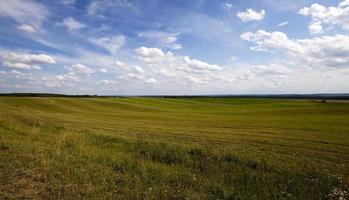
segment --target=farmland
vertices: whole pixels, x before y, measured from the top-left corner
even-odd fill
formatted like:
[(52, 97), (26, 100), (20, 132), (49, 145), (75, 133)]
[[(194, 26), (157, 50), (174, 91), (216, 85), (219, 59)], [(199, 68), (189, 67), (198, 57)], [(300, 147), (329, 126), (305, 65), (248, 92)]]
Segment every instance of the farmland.
[(347, 199), (349, 180), (349, 102), (314, 102), (303, 100), (235, 98), (98, 98), (26, 97), (0, 97), (0, 199), (310, 199)]

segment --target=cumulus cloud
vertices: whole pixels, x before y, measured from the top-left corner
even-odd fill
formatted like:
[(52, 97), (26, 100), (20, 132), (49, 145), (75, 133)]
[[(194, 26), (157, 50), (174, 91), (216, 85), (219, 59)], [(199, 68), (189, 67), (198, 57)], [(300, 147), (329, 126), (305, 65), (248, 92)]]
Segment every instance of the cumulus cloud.
[[(219, 81), (223, 84), (224, 83), (238, 83), (243, 84), (241, 83), (247, 84), (250, 82), (255, 82), (256, 80), (261, 81), (260, 84), (268, 83), (272, 83), (273, 86), (278, 85), (282, 85), (287, 79), (288, 76), (294, 73), (294, 71), (283, 63), (264, 64), (256, 65), (252, 65), (244, 63), (239, 63), (240, 67), (228, 66), (223, 67), (218, 73), (211, 75), (211, 79), (213, 80), (207, 79), (211, 81), (209, 82), (215, 81)], [(209, 75), (205, 78), (210, 77)]]
[(91, 82), (90, 78), (92, 78), (91, 74), (93, 74), (94, 70), (82, 64), (74, 64), (72, 65), (63, 67), (67, 69), (67, 73), (50, 76), (42, 75), (38, 75), (33, 77), (33, 81), (31, 83), (34, 85), (40, 85), (49, 88), (63, 88), (67, 89), (76, 88), (78, 87), (77, 84), (80, 83), (85, 85)]
[(309, 32), (312, 34), (316, 34), (323, 33), (323, 29), (322, 25), (320, 21), (316, 21), (318, 22), (313, 22), (309, 24), (308, 29), (309, 27)]
[[(137, 48), (135, 51), (138, 55), (138, 59), (143, 61), (147, 63), (151, 63), (160, 62), (166, 57), (165, 53), (160, 49), (156, 48), (140, 47), (141, 48)], [(172, 54), (170, 51), (168, 54)]]
[(244, 33), (241, 35), (241, 39), (251, 42), (255, 43), (257, 45), (250, 48), (253, 50), (258, 51), (282, 50), (286, 50), (290, 52), (297, 52), (304, 51), (303, 47), (299, 44), (289, 39), (287, 35), (285, 33), (281, 32), (273, 32), (271, 33), (264, 30), (259, 30), (254, 33), (252, 32), (248, 32)]
[(193, 85), (207, 84), (213, 80), (213, 74), (222, 70), (222, 68), (215, 64), (211, 64), (186, 56), (178, 56), (169, 51), (165, 53), (162, 49), (156, 48), (144, 47), (135, 48), (136, 57), (139, 61), (138, 65), (129, 65), (119, 61), (115, 61), (115, 66), (118, 66), (120, 70), (118, 78), (124, 83), (127, 82), (132, 87), (141, 84), (154, 85), (170, 83), (179, 83)]
[(65, 18), (62, 22), (57, 23), (58, 26), (65, 26), (69, 31), (73, 31), (81, 29), (86, 27), (86, 24), (80, 22), (75, 20), (75, 19), (71, 17), (67, 17), (69, 18)]
[(123, 77), (123, 79), (129, 80), (132, 79), (136, 80), (141, 81), (144, 83), (149, 84), (154, 84), (158, 83), (156, 79), (152, 77), (146, 75), (142, 73), (127, 73), (127, 77)]
[(305, 7), (299, 10), (298, 13), (305, 16), (310, 16), (312, 20), (311, 21), (309, 25), (309, 31), (314, 34), (319, 33), (321, 33), (323, 28), (322, 25), (337, 25), (343, 28), (344, 29), (349, 30), (349, 5), (348, 0), (345, 0), (341, 2), (336, 6), (331, 6), (327, 7), (323, 5), (316, 3), (313, 4), (308, 7)]
[(119, 87), (120, 83), (119, 85), (118, 81), (106, 79), (101, 79), (103, 80), (98, 81), (98, 84), (100, 84), (104, 90), (111, 91), (119, 90)]
[(135, 50), (135, 51), (138, 55), (138, 59), (146, 63), (160, 64), (168, 65), (172, 67), (174, 67), (179, 70), (192, 72), (211, 71), (220, 70), (220, 67), (216, 65), (207, 63), (199, 60), (193, 59), (188, 56), (176, 56), (171, 52), (164, 53), (161, 49), (155, 48), (141, 47)]
[(263, 75), (283, 75), (292, 73), (292, 70), (289, 68), (283, 65), (277, 64), (271, 64), (267, 65), (257, 65), (252, 67), (252, 69), (256, 74)]
[(9, 67), (15, 68), (26, 69), (41, 69), (38, 65), (34, 65), (22, 63), (15, 62), (3, 61), (3, 65)]
[(18, 25), (16, 28), (19, 30), (29, 33), (34, 33), (38, 31), (33, 27), (27, 24), (20, 24), (22, 25)]
[(99, 83), (108, 85), (112, 84), (116, 84), (117, 82), (113, 80), (108, 80), (104, 79), (99, 82)]
[(138, 36), (141, 37), (153, 40), (154, 42), (158, 43), (159, 46), (174, 49), (181, 49), (182, 47), (182, 45), (178, 43), (177, 42), (178, 37), (180, 34), (179, 32), (175, 33), (164, 32), (158, 31), (144, 31), (146, 32), (142, 32), (138, 33)]
[(10, 52), (12, 53), (4, 53), (2, 56), (2, 64), (5, 66), (14, 68), (25, 69), (40, 69), (40, 64), (54, 64), (56, 63), (55, 59), (51, 56), (44, 54), (29, 54), (25, 53), (25, 54)]
[[(43, 72), (38, 71), (33, 74), (11, 74), (11, 81), (16, 76), (20, 80), (31, 88), (39, 87), (67, 89), (73, 89), (78, 90), (82, 85), (86, 88), (90, 86), (100, 88), (99, 92), (112, 92), (116, 90), (123, 92), (127, 91), (132, 94), (136, 91), (162, 91), (166, 93), (178, 92), (180, 94), (198, 91), (209, 91), (216, 93), (221, 89), (227, 91), (231, 88), (245, 88), (252, 87), (253, 83), (260, 82), (257, 87), (280, 87), (287, 82), (288, 76), (293, 71), (286, 68), (283, 64), (267, 65), (250, 65), (239, 63), (235, 63), (227, 66), (208, 63), (185, 55), (178, 55), (155, 48), (141, 47), (135, 50), (138, 61), (132, 60), (125, 60), (125, 62), (111, 59), (111, 61), (108, 65), (108, 75), (100, 73), (102, 68), (95, 69), (78, 62), (78, 59), (70, 60), (72, 59), (65, 60), (61, 57), (57, 57), (58, 61), (64, 63), (68, 62), (78, 63), (65, 66), (66, 74), (48, 75)], [(5, 80), (3, 84), (12, 84)], [(96, 62), (90, 62), (94, 65), (99, 66)], [(83, 63), (90, 63), (85, 60)]]
[(193, 59), (192, 59), (188, 56), (184, 56), (186, 57), (183, 57), (184, 62), (190, 71), (199, 71), (203, 70), (214, 71), (222, 69), (217, 65), (213, 64), (209, 64), (205, 62), (199, 60)]
[(139, 74), (144, 74), (145, 72), (143, 68), (137, 65), (133, 67), (134, 71)]
[(0, 12), (0, 16), (7, 17), (12, 19), (18, 23), (22, 24), (26, 24), (36, 28), (36, 29), (40, 30), (41, 24), (47, 19), (50, 14), (50, 13), (46, 7), (42, 4), (35, 2), (31, 1), (13, 0), (1, 0)]
[(64, 66), (64, 68), (67, 69), (67, 73), (51, 76), (36, 77), (35, 80), (39, 82), (42, 85), (49, 88), (66, 87), (74, 87), (74, 84), (78, 82), (85, 81), (84, 78), (89, 77), (94, 73), (96, 72), (89, 67), (88, 67), (82, 64), (74, 64), (69, 66)]
[(265, 10), (261, 9), (263, 10), (259, 11), (259, 12), (252, 9), (247, 9), (246, 11), (238, 12), (237, 15), (243, 22), (255, 21), (259, 21), (263, 19), (264, 19), (265, 14), (266, 14)]
[(126, 64), (120, 61), (116, 61), (115, 64), (119, 69), (121, 69), (120, 73), (123, 74), (118, 77), (119, 78), (123, 80), (123, 82), (127, 82), (140, 81), (141, 83), (150, 84), (155, 84), (159, 82), (153, 77), (151, 72), (148, 70), (146, 70), (142, 67), (138, 65), (128, 66), (126, 66)]
[(95, 73), (93, 72), (95, 71), (90, 68), (82, 64), (74, 64), (70, 66), (66, 66), (65, 68), (71, 73), (69, 74), (85, 74), (89, 75), (93, 73)]
[(46, 82), (48, 87), (58, 87), (62, 85), (62, 83), (67, 83), (76, 82), (80, 80), (75, 74), (71, 73), (66, 73), (68, 74), (58, 75), (54, 76), (51, 78), (44, 77), (44, 80), (48, 81)]
[(343, 0), (343, 1), (339, 3), (339, 7), (345, 7), (349, 6), (349, 0)]
[(349, 67), (349, 36), (343, 35), (338, 34), (333, 36), (327, 36), (317, 37), (310, 39), (297, 39), (293, 40), (289, 38), (285, 33), (279, 32), (268, 32), (263, 30), (258, 30), (256, 33), (248, 32), (241, 35), (242, 39), (256, 44), (256, 46), (251, 47), (252, 50), (259, 51), (277, 51), (284, 53), (293, 58), (301, 65), (305, 65), (309, 67)]
[(118, 67), (124, 68), (125, 66), (126, 65), (122, 62), (117, 60), (116, 62), (115, 60), (115, 65)]
[[(171, 52), (164, 53), (161, 49), (155, 48), (141, 47), (135, 50), (138, 56), (137, 57), (147, 69), (145, 72), (146, 74), (150, 72), (152, 73), (157, 82), (161, 82), (167, 84), (173, 84), (179, 87), (187, 87), (191, 88), (209, 86), (212, 90), (212, 84), (215, 83), (224, 86), (227, 84), (233, 83), (237, 81), (245, 81), (249, 79), (258, 72), (262, 73), (263, 69), (257, 69), (257, 68), (249, 70), (245, 69), (251, 67), (244, 67), (244, 69), (235, 69), (230, 66), (220, 66), (215, 64), (211, 64), (186, 56), (181, 56), (175, 55)], [(142, 75), (134, 76), (138, 78)], [(266, 73), (260, 76), (266, 76)], [(280, 70), (278, 75), (282, 73)]]
[(111, 53), (114, 54), (126, 43), (126, 37), (123, 35), (116, 35), (114, 36), (109, 36), (97, 38), (90, 38), (90, 42), (107, 50)]

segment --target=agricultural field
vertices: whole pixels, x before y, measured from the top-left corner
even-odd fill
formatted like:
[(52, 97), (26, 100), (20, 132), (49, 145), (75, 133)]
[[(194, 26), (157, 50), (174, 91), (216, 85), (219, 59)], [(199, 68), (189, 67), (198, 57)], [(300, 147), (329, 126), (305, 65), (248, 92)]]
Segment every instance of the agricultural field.
[(349, 173), (349, 102), (314, 102), (303, 100), (212, 98), (82, 98), (40, 97), (0, 97), (0, 199), (234, 199), (238, 200), (269, 199), (280, 200), (285, 199), (304, 200), (323, 199), (340, 200), (348, 199)]

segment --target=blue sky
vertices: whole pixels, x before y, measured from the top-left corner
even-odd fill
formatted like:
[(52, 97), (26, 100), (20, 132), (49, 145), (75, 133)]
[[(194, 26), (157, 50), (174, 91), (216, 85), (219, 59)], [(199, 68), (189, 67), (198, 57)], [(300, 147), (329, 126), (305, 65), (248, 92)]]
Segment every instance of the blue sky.
[(198, 0), (61, 0), (54, 1), (34, 0), (0, 0), (0, 92), (42, 92), (74, 94), (146, 95), (151, 94), (237, 94), (272, 93), (310, 93), (349, 92), (349, 0), (286, 0), (282, 1), (266, 0), (232, 0), (228, 1)]

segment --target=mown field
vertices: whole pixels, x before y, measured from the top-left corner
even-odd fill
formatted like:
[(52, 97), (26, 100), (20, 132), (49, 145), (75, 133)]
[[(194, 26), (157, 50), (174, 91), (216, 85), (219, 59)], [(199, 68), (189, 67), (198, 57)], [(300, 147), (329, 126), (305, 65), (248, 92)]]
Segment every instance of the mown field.
[(293, 100), (259, 99), (201, 98), (80, 98), (0, 97), (0, 199), (248, 199), (293, 199), (297, 200), (330, 199), (348, 199), (349, 171), (349, 102), (329, 102), (325, 103)]

